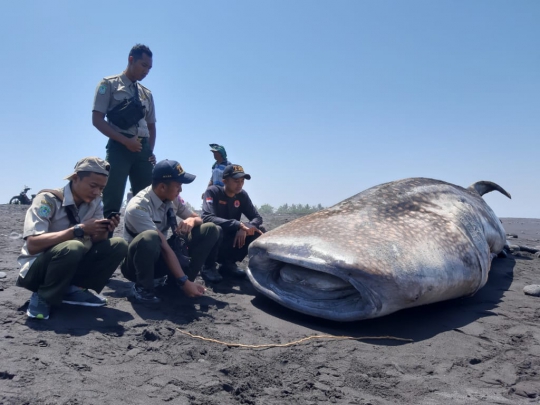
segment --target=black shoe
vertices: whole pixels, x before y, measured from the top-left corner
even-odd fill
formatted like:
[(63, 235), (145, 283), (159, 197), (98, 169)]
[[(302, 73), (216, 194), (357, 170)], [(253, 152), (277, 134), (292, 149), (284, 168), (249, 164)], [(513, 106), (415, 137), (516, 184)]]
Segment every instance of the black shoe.
[(246, 272), (237, 266), (235, 262), (226, 262), (222, 264), (220, 268), (220, 272), (224, 275), (236, 278), (244, 278), (247, 276)]
[(218, 273), (217, 263), (213, 263), (215, 264), (211, 266), (203, 266), (201, 273), (202, 278), (207, 282), (214, 283), (218, 283), (222, 281), (223, 280), (222, 276)]
[(143, 304), (157, 304), (161, 302), (159, 298), (155, 296), (153, 291), (148, 290), (138, 285), (134, 284), (132, 290), (132, 298), (137, 302)]

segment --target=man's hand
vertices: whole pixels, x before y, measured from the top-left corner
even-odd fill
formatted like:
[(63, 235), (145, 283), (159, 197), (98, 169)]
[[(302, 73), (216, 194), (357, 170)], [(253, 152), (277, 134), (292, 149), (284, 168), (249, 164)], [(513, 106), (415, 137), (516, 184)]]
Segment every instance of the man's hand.
[(109, 228), (111, 224), (111, 220), (105, 219), (94, 219), (92, 218), (81, 223), (81, 227), (84, 231), (86, 235), (93, 237), (92, 238), (101, 236), (105, 233), (109, 231)]
[(108, 228), (109, 233), (110, 232), (114, 232), (114, 230), (118, 227), (120, 220), (120, 216), (118, 215), (116, 215), (107, 220), (110, 221)]
[(256, 233), (258, 233), (262, 235), (262, 231), (261, 231), (254, 225), (248, 223), (247, 225), (243, 223), (241, 223), (240, 229), (245, 231), (247, 235), (248, 236), (252, 236)]
[(130, 138), (124, 137), (125, 138), (124, 143), (124, 145), (129, 151), (134, 152), (140, 152), (142, 149), (142, 143), (137, 139), (139, 138), (135, 137)]
[(205, 288), (201, 285), (187, 280), (183, 287), (182, 287), (184, 292), (187, 296), (192, 298), (202, 296), (205, 292)]
[(245, 244), (245, 242), (247, 234), (245, 230), (241, 229), (237, 231), (233, 244), (233, 248), (235, 247), (242, 248)]
[(186, 235), (190, 233), (192, 229), (196, 226), (195, 222), (196, 218), (192, 217), (187, 217), (189, 218), (185, 219), (179, 223), (177, 228), (176, 231), (177, 233)]
[(156, 157), (154, 153), (152, 153), (148, 160), (149, 160), (151, 164), (155, 166), (156, 162)]

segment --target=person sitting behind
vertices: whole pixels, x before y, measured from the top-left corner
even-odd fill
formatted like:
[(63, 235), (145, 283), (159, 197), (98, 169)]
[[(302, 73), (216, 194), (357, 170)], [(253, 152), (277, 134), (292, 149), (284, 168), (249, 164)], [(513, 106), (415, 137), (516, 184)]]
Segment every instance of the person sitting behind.
[(102, 306), (108, 302), (104, 297), (92, 294), (88, 289), (92, 289), (99, 294), (127, 253), (127, 243), (121, 238), (108, 239), (107, 235), (118, 226), (119, 220), (117, 216), (104, 220), (101, 194), (108, 180), (109, 163), (97, 157), (87, 157), (78, 161), (72, 174), (65, 178), (69, 183), (62, 189), (44, 190), (36, 196), (26, 214), (23, 235), (25, 242), (18, 260), (21, 267), (17, 285), (33, 292), (27, 311), (29, 318), (48, 319), (51, 307), (62, 303), (86, 306)]
[(223, 172), (226, 167), (232, 163), (227, 160), (227, 155), (226, 151), (224, 147), (218, 144), (208, 144), (211, 148), (211, 152), (213, 152), (214, 158), (216, 161), (212, 167), (212, 175), (208, 184), (208, 188), (212, 185), (225, 186), (222, 180), (223, 176)]
[[(202, 273), (203, 278), (213, 281), (219, 278), (220, 272), (222, 276), (228, 274), (235, 277), (246, 277), (246, 272), (236, 266), (236, 262), (243, 260), (247, 254), (249, 244), (265, 231), (262, 227), (263, 220), (254, 206), (247, 192), (243, 190), (244, 180), (250, 180), (251, 176), (245, 173), (241, 165), (228, 165), (223, 172), (223, 186), (212, 185), (204, 193), (202, 218), (205, 223), (215, 223), (220, 230), (219, 247), (217, 261), (221, 264), (218, 274), (217, 269), (204, 269)], [(240, 221), (242, 214), (250, 221), (245, 223)]]
[[(152, 185), (142, 190), (130, 200), (126, 208), (124, 223), (124, 237), (129, 243), (128, 254), (121, 267), (124, 277), (135, 283), (133, 287), (133, 297), (137, 302), (153, 304), (161, 301), (155, 294), (155, 288), (166, 275), (171, 275), (188, 297), (201, 296), (205, 290), (203, 286), (193, 282), (203, 265), (209, 268), (216, 267), (215, 261), (211, 260), (217, 255), (218, 228), (212, 224), (204, 224), (201, 218), (178, 199), (183, 184), (192, 183), (196, 176), (185, 172), (179, 163), (173, 160), (162, 160), (154, 166)], [(186, 235), (191, 258), (189, 275), (184, 272), (175, 253), (169, 245), (166, 236), (169, 227), (168, 214), (173, 209), (172, 219), (178, 216), (182, 219), (175, 232)]]

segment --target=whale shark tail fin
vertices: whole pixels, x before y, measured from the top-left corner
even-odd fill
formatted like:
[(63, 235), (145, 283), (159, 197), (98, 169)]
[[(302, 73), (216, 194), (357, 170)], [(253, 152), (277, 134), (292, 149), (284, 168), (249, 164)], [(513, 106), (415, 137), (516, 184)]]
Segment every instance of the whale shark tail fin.
[(505, 190), (497, 184), (493, 182), (489, 181), (478, 181), (467, 188), (470, 190), (475, 191), (481, 196), (495, 190), (501, 193), (511, 199), (511, 195)]

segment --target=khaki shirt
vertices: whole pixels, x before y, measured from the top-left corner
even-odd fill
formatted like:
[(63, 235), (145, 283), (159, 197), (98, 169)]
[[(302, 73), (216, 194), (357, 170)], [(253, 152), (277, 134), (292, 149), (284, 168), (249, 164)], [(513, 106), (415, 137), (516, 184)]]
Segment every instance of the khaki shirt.
[(124, 224), (124, 239), (130, 243), (134, 238), (127, 232), (126, 227), (130, 229), (133, 233), (138, 234), (147, 230), (158, 230), (166, 236), (168, 231), (167, 216), (168, 209), (172, 207), (178, 217), (182, 219), (186, 219), (192, 216), (193, 212), (186, 206), (180, 196), (175, 202), (163, 202), (155, 193), (152, 189), (152, 185), (140, 191), (136, 196), (132, 197), (127, 206), (125, 211)]
[[(96, 89), (93, 108), (93, 111), (97, 111), (105, 114), (125, 100), (134, 97), (135, 93), (135, 86), (137, 82), (131, 82), (124, 73), (118, 75), (106, 77), (100, 82)], [(156, 122), (153, 97), (151, 91), (138, 82), (138, 89), (139, 97), (143, 106), (145, 106), (145, 116), (135, 125), (126, 130), (121, 129), (110, 122), (108, 122), (116, 131), (140, 137), (149, 137), (148, 123), (152, 124)]]
[[(25, 241), (18, 259), (20, 267), (20, 276), (24, 278), (33, 262), (42, 252), (32, 255), (28, 251), (26, 239), (29, 236), (35, 236), (51, 232), (56, 232), (68, 229), (72, 227), (65, 207), (69, 205), (75, 205), (75, 204), (69, 183), (63, 189), (64, 198), (62, 203), (52, 194), (48, 192), (38, 194), (34, 199), (31, 206), (27, 211), (24, 224), (23, 237)], [(98, 197), (89, 204), (84, 202), (78, 207), (78, 214), (81, 222), (94, 218), (99, 219), (103, 219), (103, 206), (101, 197)], [(89, 248), (91, 244), (90, 238), (85, 236), (85, 244)]]

